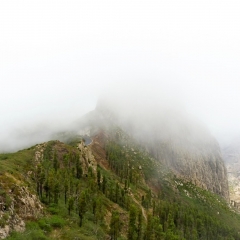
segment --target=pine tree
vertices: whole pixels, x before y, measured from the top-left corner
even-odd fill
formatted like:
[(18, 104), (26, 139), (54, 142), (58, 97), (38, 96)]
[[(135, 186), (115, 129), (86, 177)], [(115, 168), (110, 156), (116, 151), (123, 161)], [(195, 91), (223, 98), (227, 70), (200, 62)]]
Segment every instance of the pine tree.
[(68, 213), (70, 216), (72, 209), (73, 211), (74, 203), (74, 198), (72, 197), (71, 196), (68, 200)]
[(101, 189), (101, 173), (99, 169), (97, 171), (97, 180), (98, 188)]
[(115, 190), (115, 202), (118, 203), (119, 203), (119, 196), (120, 194), (119, 185), (116, 181)]
[(54, 199), (54, 203), (57, 204), (58, 204), (58, 200), (60, 191), (60, 185), (58, 180), (56, 178), (56, 181), (53, 188)]
[(102, 198), (98, 196), (96, 199), (96, 206), (95, 213), (94, 215), (96, 224), (98, 224), (98, 222), (103, 220), (104, 214), (104, 206), (102, 200)]
[(153, 219), (152, 215), (149, 214), (147, 220), (147, 225), (145, 233), (144, 240), (152, 240), (154, 239), (153, 230)]
[(136, 221), (137, 215), (137, 211), (135, 207), (136, 206), (131, 205), (130, 208), (129, 218), (128, 233), (128, 240), (131, 240), (136, 239), (137, 233)]
[(164, 239), (164, 235), (162, 225), (160, 223), (159, 218), (155, 217), (153, 217), (153, 227), (155, 238), (156, 239)]
[(117, 240), (117, 238), (118, 238), (120, 234), (121, 226), (119, 214), (117, 211), (113, 211), (110, 224), (110, 232), (111, 240)]
[(107, 179), (106, 178), (104, 174), (103, 178), (102, 187), (102, 191), (104, 195), (106, 192)]
[(138, 218), (137, 233), (137, 240), (141, 240), (142, 238), (142, 226), (143, 222), (142, 213), (141, 209), (138, 213)]
[(80, 228), (82, 225), (84, 215), (87, 209), (87, 195), (85, 191), (83, 191), (80, 195), (78, 201), (78, 207), (79, 223)]
[(54, 151), (53, 162), (53, 166), (55, 170), (56, 172), (59, 167), (59, 164), (57, 156), (56, 150)]
[(36, 171), (36, 176), (37, 188), (37, 192), (40, 197), (41, 199), (42, 197), (43, 189), (43, 185), (46, 177), (45, 176), (45, 172), (42, 165), (40, 164), (38, 164)]
[(64, 181), (64, 194), (65, 206), (67, 202), (67, 197), (69, 189), (69, 178), (68, 180), (65, 176)]
[(78, 154), (76, 157), (76, 178), (79, 179), (82, 177), (83, 172), (80, 161), (79, 156)]

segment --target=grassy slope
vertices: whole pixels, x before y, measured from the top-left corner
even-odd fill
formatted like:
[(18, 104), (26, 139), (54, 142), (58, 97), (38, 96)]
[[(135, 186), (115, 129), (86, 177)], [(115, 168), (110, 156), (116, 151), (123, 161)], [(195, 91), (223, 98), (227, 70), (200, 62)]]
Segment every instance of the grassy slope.
[[(120, 162), (113, 162), (114, 166), (110, 167), (110, 159), (108, 160), (99, 158), (99, 170), (108, 180), (108, 182), (113, 184), (118, 183), (121, 188), (124, 188), (124, 179), (114, 167), (117, 163), (120, 167), (130, 165), (133, 178), (132, 183), (129, 183), (130, 191), (129, 195), (131, 198), (130, 203), (140, 210), (142, 196), (147, 196), (150, 187), (152, 192), (150, 205), (144, 209), (146, 215), (153, 212), (153, 202), (159, 202), (161, 206), (168, 208), (170, 212), (175, 213), (175, 208), (178, 208), (178, 214), (186, 214), (198, 217), (204, 221), (208, 215), (218, 222), (219, 226), (225, 226), (235, 232), (240, 232), (240, 220), (239, 216), (229, 209), (224, 200), (213, 194), (196, 187), (194, 185), (175, 178), (170, 172), (149, 156), (123, 132), (118, 129), (109, 137), (108, 146), (101, 146), (103, 153), (106, 149), (115, 153)], [(81, 192), (92, 187), (92, 196), (89, 200), (89, 209), (85, 211), (83, 226), (79, 228), (79, 217), (74, 209), (69, 216), (67, 207), (64, 202), (64, 197), (60, 193), (60, 198), (57, 204), (47, 202), (44, 198), (42, 199), (45, 204), (45, 215), (40, 219), (36, 220), (32, 220), (27, 223), (27, 230), (23, 233), (13, 233), (8, 239), (91, 239), (106, 239), (109, 233), (109, 226), (112, 210), (120, 212), (122, 225), (119, 239), (126, 239), (129, 219), (128, 213), (129, 209), (121, 206), (108, 196), (100, 191), (96, 184), (96, 177), (93, 176), (94, 187), (89, 179), (83, 177), (78, 181)], [(25, 184), (30, 186), (33, 192), (37, 188), (33, 178), (30, 183), (25, 181), (28, 171), (34, 171), (34, 161), (35, 147), (10, 154), (0, 154), (0, 179), (2, 184), (2, 188), (8, 184), (11, 177), (17, 179), (19, 184)], [(76, 147), (74, 141), (71, 145), (64, 145), (58, 142), (51, 142), (49, 145), (50, 152), (57, 148), (62, 163), (62, 156), (60, 156), (63, 152), (76, 152)], [(104, 217), (97, 222), (92, 211), (92, 199), (94, 196), (101, 199), (103, 206), (103, 213)], [(174, 233), (179, 239), (183, 239), (183, 234), (180, 230), (183, 223), (174, 223), (178, 226)], [(226, 237), (221, 239), (240, 239), (235, 233), (235, 238)], [(144, 218), (143, 229), (145, 231), (147, 222)], [(96, 149), (92, 146), (93, 151), (97, 155)], [(105, 141), (100, 138), (99, 142)]]

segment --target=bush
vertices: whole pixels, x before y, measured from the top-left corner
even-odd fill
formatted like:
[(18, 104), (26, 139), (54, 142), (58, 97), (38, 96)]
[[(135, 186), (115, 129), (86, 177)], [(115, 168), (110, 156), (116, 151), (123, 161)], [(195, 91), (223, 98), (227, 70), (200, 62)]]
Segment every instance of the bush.
[(49, 213), (53, 214), (54, 215), (60, 214), (59, 213), (59, 209), (58, 209), (55, 207), (49, 207), (48, 209)]
[(60, 228), (64, 226), (65, 222), (65, 220), (58, 216), (53, 216), (49, 218), (48, 221), (50, 225), (54, 228)]
[(52, 230), (52, 226), (54, 228), (60, 228), (64, 226), (65, 222), (66, 221), (62, 218), (58, 216), (50, 216), (52, 217), (44, 218), (40, 219), (38, 222), (39, 227), (43, 230), (47, 232), (49, 232)]
[(48, 240), (49, 238), (45, 236), (43, 232), (39, 229), (32, 229), (34, 230), (25, 231), (24, 233), (14, 232), (12, 233), (10, 237), (6, 238), (6, 240)]
[[(41, 230), (33, 230), (30, 234), (29, 239), (34, 240), (47, 240), (48, 238), (48, 236), (47, 238)], [(26, 237), (25, 239), (27, 239)]]
[(39, 227), (43, 230), (47, 232), (50, 232), (52, 228), (50, 224), (48, 223), (46, 219), (40, 219), (38, 222)]
[(1, 157), (0, 155), (0, 160), (4, 160), (8, 159), (8, 156), (2, 155)]
[[(59, 213), (59, 206), (58, 205), (54, 203), (50, 203), (48, 207), (48, 212), (49, 212), (54, 215), (58, 215)], [(49, 201), (45, 199), (47, 202)], [(44, 202), (43, 200), (42, 202)]]

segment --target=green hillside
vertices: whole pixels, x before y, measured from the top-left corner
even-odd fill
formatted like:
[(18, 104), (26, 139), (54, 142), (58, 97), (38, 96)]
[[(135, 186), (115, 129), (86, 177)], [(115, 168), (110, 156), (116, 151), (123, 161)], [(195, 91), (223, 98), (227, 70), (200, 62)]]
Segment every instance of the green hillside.
[[(106, 132), (100, 132), (93, 137), (93, 143), (89, 146), (84, 146), (84, 142), (76, 138), (66, 144), (58, 141), (52, 141), (34, 146), (30, 148), (14, 153), (0, 155), (0, 201), (2, 208), (0, 222), (0, 230), (10, 226), (12, 233), (5, 239), (73, 239), (77, 240), (106, 239), (170, 240), (177, 239), (207, 239), (211, 240), (220, 239), (240, 239), (240, 216), (234, 212), (222, 198), (198, 187), (191, 183), (178, 178), (170, 171), (153, 158), (120, 129), (116, 128)], [(27, 223), (25, 227), (20, 224), (22, 218)]]

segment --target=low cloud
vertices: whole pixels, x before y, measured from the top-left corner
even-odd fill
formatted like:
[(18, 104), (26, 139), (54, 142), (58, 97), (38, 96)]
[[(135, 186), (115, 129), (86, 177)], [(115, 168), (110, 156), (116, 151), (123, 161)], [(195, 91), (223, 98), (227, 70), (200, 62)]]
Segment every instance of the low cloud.
[(1, 36), (0, 41), (1, 54), (0, 59), (1, 92), (0, 97), (0, 151), (10, 151), (19, 149), (49, 138), (49, 133), (66, 129), (74, 121), (95, 108), (98, 100), (107, 95), (117, 105), (119, 100), (127, 107), (130, 101), (137, 109), (149, 102), (146, 111), (152, 108), (156, 112), (156, 106), (173, 107), (193, 116), (209, 128), (211, 133), (222, 142), (240, 133), (239, 88), (240, 36), (238, 27), (240, 22), (239, 12), (240, 7), (237, 1), (232, 1), (221, 4), (215, 1), (202, 1), (194, 4), (190, 1), (177, 2), (142, 1), (100, 2), (76, 1), (70, 2), (61, 0), (56, 3), (42, 0), (41, 4), (30, 2), (25, 5), (13, 4), (3, 0), (0, 4), (0, 23)]

